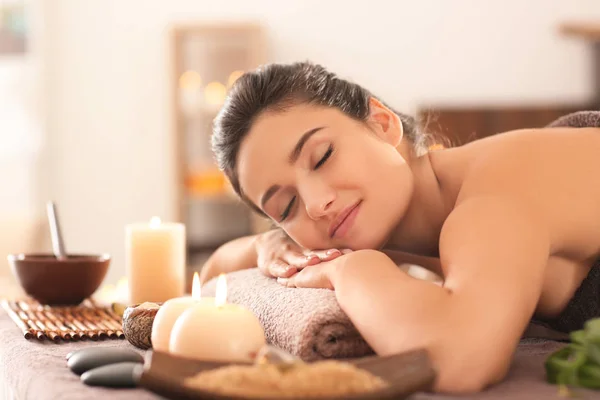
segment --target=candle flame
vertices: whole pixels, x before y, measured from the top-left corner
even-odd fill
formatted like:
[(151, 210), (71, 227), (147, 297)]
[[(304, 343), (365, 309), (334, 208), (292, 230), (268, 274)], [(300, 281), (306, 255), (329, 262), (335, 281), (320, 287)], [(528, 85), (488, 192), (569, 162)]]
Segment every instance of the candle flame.
[(157, 228), (161, 223), (161, 219), (158, 217), (155, 216), (151, 218), (150, 223), (150, 227), (153, 228)]
[(226, 303), (227, 293), (227, 287), (226, 278), (224, 274), (220, 274), (217, 280), (216, 286), (215, 301), (215, 305), (218, 307), (222, 306)]
[(201, 287), (199, 279), (199, 275), (196, 271), (193, 276), (192, 291), (192, 298), (195, 300), (200, 300), (201, 298)]

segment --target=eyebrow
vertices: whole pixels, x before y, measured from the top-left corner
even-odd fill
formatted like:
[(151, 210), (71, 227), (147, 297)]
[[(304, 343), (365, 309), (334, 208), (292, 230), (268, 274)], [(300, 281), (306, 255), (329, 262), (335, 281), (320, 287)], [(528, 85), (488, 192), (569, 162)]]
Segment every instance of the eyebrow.
[[(312, 129), (304, 133), (298, 141), (289, 156), (289, 163), (294, 164), (298, 159), (305, 145), (310, 138), (316, 133), (325, 128), (324, 126), (320, 126)], [(273, 185), (267, 190), (261, 198), (260, 204), (263, 209), (266, 203), (281, 187), (280, 185)]]
[(324, 128), (323, 126), (314, 128), (304, 133), (297, 143), (290, 155), (289, 160), (290, 164), (294, 164), (299, 157), (305, 144), (311, 137), (313, 135)]

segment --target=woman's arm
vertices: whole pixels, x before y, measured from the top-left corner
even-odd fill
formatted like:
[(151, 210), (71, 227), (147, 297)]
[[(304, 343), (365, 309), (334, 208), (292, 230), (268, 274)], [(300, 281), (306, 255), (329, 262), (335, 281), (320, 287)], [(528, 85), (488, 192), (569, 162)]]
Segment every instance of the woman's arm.
[(353, 253), (332, 262), (337, 266), (331, 269), (329, 275), (340, 305), (367, 341), (378, 354), (391, 354), (418, 348), (426, 348), (439, 372), (435, 390), (446, 392), (476, 392), (504, 377), (519, 339), (533, 313), (540, 295), (544, 271), (549, 253), (549, 242), (547, 232), (540, 223), (532, 218), (533, 213), (505, 199), (481, 198), (463, 202), (452, 213), (444, 225), (440, 241), (440, 255), (446, 278), (444, 286), (440, 287), (410, 277), (398, 269), (388, 257), (378, 251), (366, 250)]
[(257, 254), (255, 244), (256, 239), (258, 235), (252, 235), (233, 240), (219, 247), (210, 257), (203, 266), (200, 273), (200, 281), (202, 284), (222, 273), (227, 273), (250, 268), (257, 266)]

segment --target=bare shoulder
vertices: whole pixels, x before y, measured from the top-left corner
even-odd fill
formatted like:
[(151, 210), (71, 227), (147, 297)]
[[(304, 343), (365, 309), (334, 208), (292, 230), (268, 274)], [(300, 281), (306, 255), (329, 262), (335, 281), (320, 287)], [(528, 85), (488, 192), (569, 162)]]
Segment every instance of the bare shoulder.
[(577, 238), (579, 244), (585, 235), (595, 235), (593, 241), (600, 243), (600, 166), (598, 159), (600, 153), (600, 128), (552, 128), (511, 131), (465, 145), (461, 151), (463, 173), (456, 199), (457, 205), (474, 197), (487, 196), (495, 196), (509, 198), (518, 202), (547, 223), (555, 242), (563, 242), (569, 238)]
[(599, 175), (600, 168), (592, 168), (597, 164), (596, 159), (600, 152), (600, 128), (548, 128), (546, 129), (532, 129), (512, 131), (479, 140), (464, 146), (465, 170), (461, 193), (466, 194), (472, 191), (489, 190), (493, 192), (513, 187), (521, 189), (523, 184), (544, 183), (544, 180), (553, 179), (573, 180), (582, 175), (586, 178)]

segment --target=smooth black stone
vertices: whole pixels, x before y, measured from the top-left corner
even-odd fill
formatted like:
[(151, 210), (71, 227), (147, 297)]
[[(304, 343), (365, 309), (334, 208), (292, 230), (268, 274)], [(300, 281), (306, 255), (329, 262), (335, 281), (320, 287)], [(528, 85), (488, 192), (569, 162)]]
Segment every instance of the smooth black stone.
[(141, 355), (133, 350), (107, 347), (92, 347), (80, 350), (71, 355), (67, 362), (68, 367), (76, 374), (80, 375), (92, 369), (110, 364), (126, 362), (143, 363), (144, 359)]
[(86, 385), (95, 386), (126, 388), (136, 387), (138, 383), (144, 366), (135, 362), (123, 362), (114, 364), (106, 365), (88, 371), (81, 375), (81, 379)]

